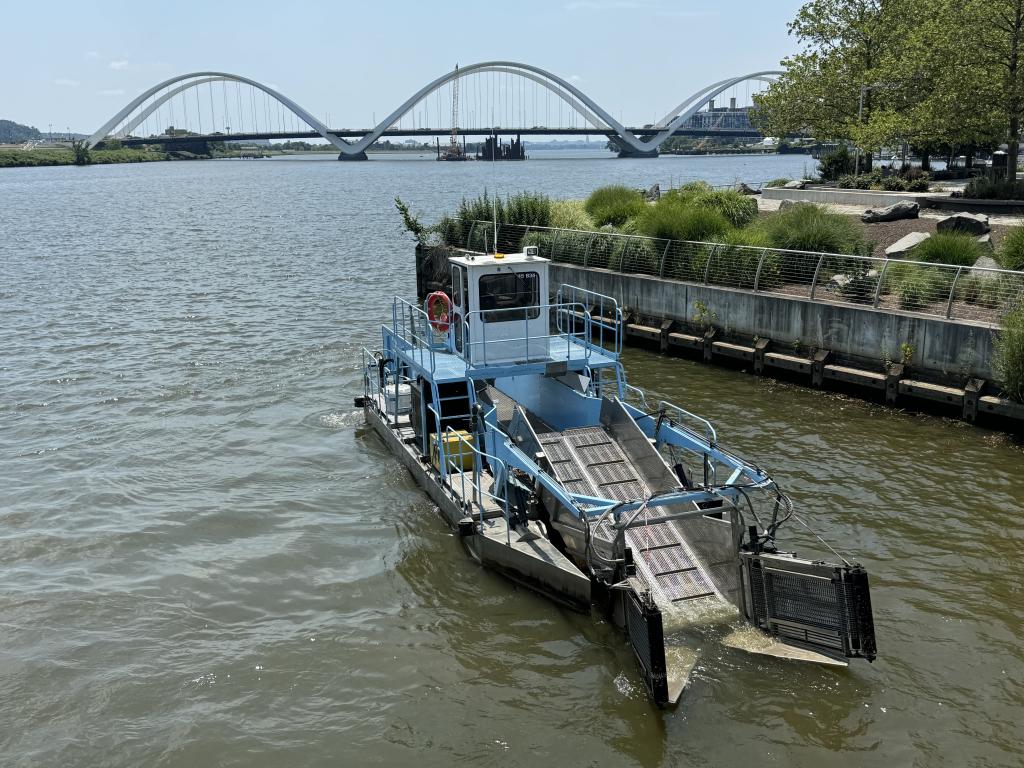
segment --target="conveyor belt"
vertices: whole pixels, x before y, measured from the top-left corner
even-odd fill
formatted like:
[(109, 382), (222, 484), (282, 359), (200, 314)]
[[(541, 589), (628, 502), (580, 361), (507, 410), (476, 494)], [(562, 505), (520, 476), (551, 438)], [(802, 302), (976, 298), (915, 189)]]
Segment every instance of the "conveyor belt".
[(646, 570), (645, 579), (651, 587), (657, 586), (670, 602), (675, 603), (718, 594), (712, 582), (690, 548), (678, 533), (677, 528), (670, 522), (658, 522), (655, 517), (651, 524), (629, 529), (625, 535), (627, 544), (633, 551), (635, 561), (642, 570)]
[[(649, 476), (643, 471), (644, 450), (654, 451), (640, 434), (641, 441), (630, 449), (612, 436), (623, 434), (606, 424), (557, 431), (530, 413), (527, 437), (538, 444), (555, 479), (570, 493), (621, 502), (642, 501), (654, 495), (654, 488), (665, 489), (667, 469), (660, 473), (648, 465)], [(718, 613), (717, 608), (731, 605), (718, 590), (707, 571), (707, 566), (696, 554), (676, 523), (660, 520), (655, 509), (645, 513), (651, 523), (625, 531), (626, 543), (632, 550), (638, 574), (653, 592), (661, 608), (679, 607), (689, 621), (695, 619), (694, 613)], [(485, 395), (497, 408), (498, 419), (512, 421), (512, 412), (519, 404), (493, 387), (487, 387)], [(607, 520), (594, 534), (611, 542), (615, 536)], [(634, 461), (630, 458), (639, 454), (643, 459)], [(602, 423), (608, 414), (602, 411)], [(614, 410), (609, 421), (615, 418)]]
[(651, 495), (651, 490), (639, 471), (633, 465), (617, 442), (602, 427), (594, 426), (555, 432), (538, 433), (537, 437), (557, 479), (571, 492), (621, 501), (644, 499)]

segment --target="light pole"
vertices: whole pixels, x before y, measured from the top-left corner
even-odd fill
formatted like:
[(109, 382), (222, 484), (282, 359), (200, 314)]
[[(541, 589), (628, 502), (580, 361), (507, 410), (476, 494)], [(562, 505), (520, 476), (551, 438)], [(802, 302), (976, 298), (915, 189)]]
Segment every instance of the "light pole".
[[(861, 85), (860, 89), (857, 121), (859, 126), (862, 121), (863, 108), (865, 95), (870, 91), (875, 89), (897, 87), (892, 83), (876, 83), (869, 85)], [(855, 155), (855, 176), (859, 175), (859, 169), (861, 149), (858, 144)]]

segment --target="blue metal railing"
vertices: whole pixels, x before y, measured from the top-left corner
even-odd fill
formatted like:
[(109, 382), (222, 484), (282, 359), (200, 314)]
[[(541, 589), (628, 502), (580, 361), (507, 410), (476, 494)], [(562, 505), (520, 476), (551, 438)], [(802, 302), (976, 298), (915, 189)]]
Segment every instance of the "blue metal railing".
[(395, 297), (393, 304), (392, 328), (387, 329), (398, 342), (401, 350), (406, 353), (413, 362), (426, 371), (433, 373), (436, 369), (436, 352), (449, 350), (448, 332), (440, 332), (434, 329), (426, 312), (422, 309), (399, 297)]
[(688, 422), (695, 422), (704, 427), (704, 434), (703, 438), (707, 443), (709, 449), (717, 447), (718, 440), (716, 431), (709, 421), (667, 401), (661, 400), (658, 405), (658, 410), (664, 410), (667, 416), (674, 421), (674, 425), (683, 428), (699, 437), (699, 433), (688, 424)]
[[(470, 365), (483, 366), (496, 362), (543, 360), (571, 361), (576, 360), (589, 361), (594, 346), (587, 341), (591, 332), (591, 321), (582, 304), (574, 303), (557, 303), (523, 308), (476, 310), (467, 313), (460, 318), (463, 347), (461, 355)], [(518, 321), (522, 317), (522, 335), (510, 337), (487, 338), (488, 326), (498, 322), (505, 324)], [(558, 333), (531, 333), (530, 322), (537, 322), (544, 312), (555, 312)], [(583, 329), (563, 328), (562, 316), (579, 315), (583, 320)], [(564, 341), (566, 345), (564, 357), (559, 349), (552, 349), (552, 340)], [(479, 328), (480, 339), (472, 339), (471, 328)]]
[[(364, 396), (377, 410), (387, 416), (392, 424), (397, 423), (400, 410), (399, 406), (402, 398), (402, 386), (411, 384), (409, 377), (399, 374), (386, 365), (382, 366), (383, 355), (382, 351), (372, 351), (365, 347), (362, 348)], [(379, 395), (380, 403), (376, 402)]]
[[(474, 503), (477, 511), (476, 520), (482, 525), (485, 518), (485, 499), (493, 499), (501, 511), (506, 524), (506, 534), (510, 542), (510, 523), (507, 496), (507, 466), (502, 460), (477, 448), (470, 439), (449, 426), (442, 432), (440, 428), (441, 420), (439, 413), (431, 404), (426, 409), (433, 415), (436, 428), (431, 438), (431, 444), (434, 450), (442, 484), (459, 497), (472, 518)], [(492, 479), (501, 481), (501, 495), (485, 490), (481, 482), (483, 459), (490, 466)], [(465, 468), (467, 456), (472, 456), (472, 471), (468, 479)], [(457, 447), (457, 451), (448, 448), (453, 442)], [(472, 494), (467, 496), (467, 483)], [(456, 481), (459, 485), (457, 492), (455, 485)], [(457, 482), (453, 477), (457, 473)]]
[[(617, 301), (612, 297), (569, 284), (564, 284), (558, 289), (556, 301), (560, 304), (579, 304), (587, 308), (586, 314), (590, 321), (591, 333), (587, 335), (586, 344), (601, 352), (610, 353), (617, 356), (621, 354), (623, 338), (622, 329), (622, 313)], [(594, 335), (598, 337), (594, 346)], [(606, 347), (606, 342), (611, 345)]]

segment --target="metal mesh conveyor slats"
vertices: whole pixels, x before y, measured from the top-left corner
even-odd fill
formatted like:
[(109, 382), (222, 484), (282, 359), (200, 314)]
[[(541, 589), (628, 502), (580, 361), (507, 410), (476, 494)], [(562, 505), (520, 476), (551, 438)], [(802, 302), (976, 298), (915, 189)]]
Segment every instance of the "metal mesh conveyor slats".
[(622, 449), (602, 427), (586, 427), (560, 432), (539, 433), (538, 438), (551, 466), (555, 477), (572, 492), (623, 501), (641, 499), (650, 495), (650, 489), (638, 470), (629, 460)]
[(484, 392), (487, 398), (496, 407), (496, 416), (499, 423), (506, 427), (511, 420), (516, 406), (515, 400), (501, 392), (493, 386), (487, 385)]
[(711, 596), (718, 593), (703, 567), (680, 537), (674, 525), (669, 522), (658, 523), (656, 519), (651, 523), (626, 530), (626, 542), (633, 552), (635, 561), (654, 583), (649, 586), (657, 587), (667, 600), (677, 604), (693, 599)]

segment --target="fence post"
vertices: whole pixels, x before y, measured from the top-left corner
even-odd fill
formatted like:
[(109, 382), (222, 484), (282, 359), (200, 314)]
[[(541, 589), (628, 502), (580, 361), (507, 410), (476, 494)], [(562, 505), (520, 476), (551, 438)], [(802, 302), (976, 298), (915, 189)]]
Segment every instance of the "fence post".
[(959, 266), (951, 286), (945, 315), (946, 319), (950, 319), (955, 295), (955, 288), (963, 270), (963, 266)]
[(757, 267), (753, 287), (753, 292), (758, 292), (759, 288), (759, 281), (762, 268), (768, 249), (763, 249)]
[(590, 249), (593, 242), (597, 235), (596, 233), (593, 233), (587, 243), (585, 250), (583, 261), (583, 266), (586, 267), (588, 266), (589, 254)]
[(497, 253), (499, 252), (498, 247), (498, 242), (500, 234), (502, 224), (498, 223), (495, 228), (494, 241), (494, 252)]
[(884, 279), (885, 273), (890, 263), (888, 259), (886, 259), (878, 276), (877, 281), (875, 294), (873, 302), (873, 308), (878, 308), (880, 299), (881, 291)]
[(821, 254), (817, 263), (815, 271), (812, 280), (809, 298), (813, 301), (815, 297), (816, 287), (819, 274), (825, 255)]
[(663, 278), (665, 273), (665, 268), (667, 261), (668, 252), (671, 245), (671, 239), (666, 239), (666, 245), (662, 255), (661, 263), (660, 267), (659, 276)]
[(555, 260), (555, 256), (558, 239), (560, 234), (562, 230), (556, 228), (554, 237), (552, 241), (551, 248), (549, 255), (549, 258), (553, 261)]
[(470, 229), (465, 243), (466, 250), (471, 250), (470, 245), (472, 241), (472, 236), (476, 225), (476, 221), (472, 221)]

